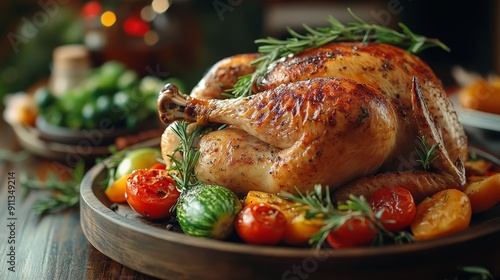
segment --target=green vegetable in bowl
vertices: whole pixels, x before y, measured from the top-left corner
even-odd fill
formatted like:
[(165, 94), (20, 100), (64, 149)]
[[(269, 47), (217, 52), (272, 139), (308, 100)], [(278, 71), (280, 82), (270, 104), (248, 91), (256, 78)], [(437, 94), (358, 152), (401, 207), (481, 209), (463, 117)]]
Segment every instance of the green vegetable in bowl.
[(116, 86), (121, 76), (125, 71), (126, 69), (124, 65), (116, 61), (108, 61), (101, 66), (98, 72), (97, 71), (94, 78), (98, 80), (98, 83), (101, 88), (110, 89), (116, 89)]
[(37, 89), (34, 94), (34, 97), (36, 105), (40, 108), (44, 108), (49, 106), (53, 104), (54, 103), (56, 99), (54, 95), (49, 91), (47, 87), (44, 86)]
[(156, 77), (148, 76), (140, 78), (134, 70), (128, 69), (122, 63), (115, 61), (108, 61), (99, 67), (91, 69), (90, 73), (83, 83), (72, 89), (62, 96), (56, 96), (46, 87), (39, 88), (35, 94), (35, 100), (41, 116), (46, 122), (55, 126), (68, 128), (77, 130), (98, 128), (102, 120), (109, 120), (117, 128), (126, 128), (134, 131), (147, 121), (157, 119), (157, 94), (166, 82)]

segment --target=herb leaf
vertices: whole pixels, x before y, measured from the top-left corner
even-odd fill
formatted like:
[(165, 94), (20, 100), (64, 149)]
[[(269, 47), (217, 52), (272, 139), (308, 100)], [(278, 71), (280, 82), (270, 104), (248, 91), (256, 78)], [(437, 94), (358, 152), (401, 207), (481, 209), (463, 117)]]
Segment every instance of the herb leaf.
[(425, 136), (421, 136), (423, 137), (418, 137), (419, 142), (420, 141), (419, 145), (419, 149), (415, 149), (419, 159), (416, 161), (421, 163), (422, 167), (427, 171), (430, 169), (432, 162), (439, 158), (439, 155), (434, 154), (439, 147), (439, 145), (436, 141), (432, 146), (429, 145), (428, 140)]
[(351, 9), (347, 11), (355, 21), (344, 25), (332, 16), (328, 17), (329, 27), (321, 27), (314, 29), (305, 24), (303, 26), (307, 33), (301, 34), (289, 28), (287, 29), (290, 37), (283, 40), (270, 37), (263, 39), (258, 39), (254, 42), (258, 45), (258, 53), (264, 54), (251, 63), (256, 66), (255, 72), (239, 77), (235, 85), (224, 94), (227, 97), (236, 98), (252, 95), (252, 85), (260, 80), (272, 63), (279, 59), (298, 52), (319, 47), (335, 41), (339, 42), (358, 41), (363, 43), (374, 42), (405, 46), (409, 52), (418, 53), (430, 47), (440, 47), (446, 51), (450, 51), (447, 46), (437, 39), (425, 37), (414, 33), (405, 25), (400, 22), (399, 26), (403, 32), (399, 32), (384, 26), (368, 23), (353, 13)]
[[(80, 160), (71, 171), (71, 178), (68, 180), (60, 180), (53, 171), (49, 173), (46, 180), (41, 180), (37, 178), (29, 178), (26, 174), (22, 174), (20, 178), (21, 185), (23, 186), (23, 197), (32, 191), (49, 191), (50, 195), (45, 199), (36, 201), (33, 205), (33, 212), (38, 215), (43, 215), (48, 213), (61, 211), (75, 207), (79, 204), (80, 196), (80, 185), (85, 173), (85, 162)], [(114, 175), (116, 168), (121, 161), (131, 149), (124, 149), (119, 151), (113, 146), (109, 147), (110, 152), (113, 156), (105, 160), (101, 158), (96, 159), (96, 163), (100, 163), (104, 164), (108, 173), (106, 179), (99, 183), (104, 189), (114, 182)]]
[[(336, 209), (331, 200), (328, 186), (324, 188), (320, 185), (315, 185), (313, 191), (303, 194), (297, 189), (298, 195), (286, 194), (281, 196), (303, 204), (306, 211), (305, 218), (312, 220), (322, 220), (324, 225), (320, 230), (311, 237), (309, 243), (317, 249), (321, 248), (330, 233), (337, 230), (350, 219), (369, 219), (377, 229), (377, 234), (373, 245), (382, 245), (387, 238), (391, 239), (396, 244), (412, 243), (414, 240), (413, 236), (407, 232), (402, 232), (394, 233), (385, 229), (379, 217), (381, 213), (374, 213), (370, 205), (364, 197), (356, 197), (351, 195), (345, 204), (339, 204)], [(323, 193), (323, 188), (326, 191)]]
[(24, 195), (26, 195), (33, 190), (44, 190), (51, 191), (51, 195), (47, 199), (36, 201), (33, 205), (33, 210), (35, 214), (40, 215), (46, 214), (50, 212), (61, 211), (78, 205), (80, 196), (80, 183), (83, 178), (85, 170), (84, 169), (85, 165), (83, 161), (77, 164), (74, 169), (70, 180), (66, 181), (62, 181), (53, 173), (48, 174), (47, 181), (41, 181), (37, 179), (31, 179), (26, 174), (22, 174), (20, 178), (21, 185), (23, 186), (25, 191)]
[[(170, 172), (170, 174), (174, 180), (179, 191), (182, 192), (189, 189), (198, 183), (194, 169), (200, 155), (200, 152), (194, 148), (195, 143), (205, 132), (204, 127), (197, 125), (190, 133), (188, 130), (189, 123), (184, 121), (178, 121), (172, 127), (172, 131), (180, 140), (179, 144), (174, 151), (172, 155), (168, 155), (173, 164), (170, 170), (174, 170), (176, 172)], [(179, 159), (174, 156), (179, 152), (183, 156)]]
[(494, 278), (490, 271), (487, 269), (483, 267), (477, 266), (458, 266), (457, 269), (467, 273), (473, 274), (475, 276), (471, 276), (470, 279), (486, 280), (490, 279), (494, 279)]

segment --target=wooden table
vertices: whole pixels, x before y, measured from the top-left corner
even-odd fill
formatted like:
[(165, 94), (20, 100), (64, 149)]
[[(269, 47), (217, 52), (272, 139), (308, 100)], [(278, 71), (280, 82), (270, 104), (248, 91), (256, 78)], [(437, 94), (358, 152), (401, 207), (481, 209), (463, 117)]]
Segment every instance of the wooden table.
[[(22, 197), (19, 179), (23, 173), (33, 176), (44, 172), (52, 167), (55, 162), (31, 155), (25, 160), (18, 163), (0, 161), (1, 183), (0, 203), (1, 207), (0, 218), (2, 225), (0, 232), (0, 279), (155, 279), (130, 269), (114, 261), (92, 247), (86, 239), (80, 226), (79, 208), (63, 212), (40, 217), (33, 214), (32, 207), (36, 201), (47, 197), (49, 193), (41, 192), (31, 192), (27, 197)], [(12, 151), (18, 151), (22, 150), (15, 138), (12, 129), (1, 120), (0, 129), (2, 137), (0, 148)], [(15, 208), (8, 209), (9, 205), (14, 206), (11, 201), (15, 201)], [(15, 193), (9, 193), (9, 189), (15, 189)], [(500, 233), (496, 235), (500, 238)]]
[[(31, 176), (45, 172), (54, 166), (54, 161), (43, 159), (31, 154), (27, 159), (17, 163), (0, 161), (0, 179), (2, 177), (0, 199), (0, 218), (2, 225), (0, 232), (0, 279), (130, 279), (154, 279), (154, 278), (141, 274), (118, 263), (107, 257), (92, 247), (85, 237), (80, 226), (80, 217), (78, 207), (74, 209), (41, 217), (34, 214), (31, 208), (35, 202), (48, 196), (46, 192), (30, 192), (26, 197), (22, 197), (22, 187), (19, 182), (21, 175), (25, 173)], [(0, 130), (1, 134), (0, 149), (6, 149), (12, 151), (20, 151), (21, 148), (15, 138), (12, 130), (2, 119), (0, 123)], [(15, 208), (8, 209), (9, 205), (13, 206), (11, 201), (15, 201)], [(9, 193), (9, 189), (15, 189), (15, 193)]]

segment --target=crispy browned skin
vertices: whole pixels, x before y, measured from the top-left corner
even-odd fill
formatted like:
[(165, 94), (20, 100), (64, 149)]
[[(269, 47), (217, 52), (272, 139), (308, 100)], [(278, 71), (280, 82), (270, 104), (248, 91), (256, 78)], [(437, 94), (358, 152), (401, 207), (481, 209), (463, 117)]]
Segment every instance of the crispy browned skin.
[(191, 96), (202, 99), (220, 99), (225, 91), (233, 87), (239, 77), (251, 73), (255, 71), (255, 67), (249, 64), (260, 55), (257, 54), (240, 54), (226, 58), (218, 62), (212, 67), (211, 67), (207, 73), (191, 92)]
[[(431, 69), (417, 57), (399, 48), (382, 44), (337, 43), (306, 51), (273, 64), (268, 73), (254, 88), (257, 93), (250, 98), (223, 101), (225, 105), (212, 116), (211, 104), (194, 98), (186, 110), (189, 120), (195, 115), (199, 122), (218, 122), (233, 125), (230, 129), (209, 133), (199, 142), (202, 158), (198, 167), (200, 179), (230, 187), (240, 192), (257, 189), (273, 192), (281, 190), (289, 191), (296, 187), (301, 190), (307, 190), (316, 182), (337, 190), (335, 196), (339, 201), (351, 194), (370, 196), (376, 190), (387, 185), (401, 185), (411, 190), (417, 201), (444, 188), (461, 188), (464, 182), (462, 162), (467, 159), (467, 140), (451, 103), (447, 97), (440, 82)], [(440, 143), (439, 159), (434, 162), (430, 171), (421, 171), (416, 159), (417, 136), (426, 135), (430, 143)], [(209, 74), (196, 88), (197, 96), (201, 98), (204, 89), (215, 98), (219, 98), (222, 91), (211, 86), (204, 88), (204, 84), (220, 84), (222, 80), (226, 88), (228, 80)], [(376, 123), (382, 119), (391, 122), (384, 124), (385, 129), (380, 129), (376, 126), (356, 126), (354, 122), (344, 121), (360, 113), (364, 107), (368, 108), (366, 123)], [(322, 102), (321, 110), (311, 105), (324, 94), (326, 88), (334, 93), (328, 93), (344, 102)], [(341, 124), (342, 129), (327, 126), (322, 122), (304, 120), (322, 113), (329, 114), (329, 122)], [(379, 110), (366, 106), (368, 97), (379, 103)], [(169, 148), (163, 142), (175, 142), (167, 128), (162, 145)], [(208, 73), (228, 72), (217, 65)], [(238, 60), (223, 63), (234, 68)], [(361, 95), (359, 88), (371, 93)], [(303, 153), (289, 152), (301, 148)], [(417, 93), (417, 79), (421, 87)], [(173, 150), (164, 148), (166, 154)], [(321, 142), (315, 136), (321, 135)], [(335, 137), (331, 136), (333, 128)]]
[[(416, 56), (394, 46), (383, 44), (337, 43), (304, 52), (275, 65), (268, 75), (263, 78), (257, 90), (263, 90), (275, 87), (282, 84), (314, 77), (346, 77), (363, 84), (367, 84), (380, 90), (385, 96), (391, 100), (395, 109), (399, 113), (398, 124), (404, 131), (400, 134), (401, 138), (413, 139), (416, 137), (411, 110), (411, 91), (413, 75), (418, 78), (422, 91), (433, 119), (438, 122), (442, 132), (446, 149), (455, 162), (459, 157), (464, 162), (467, 158), (467, 139), (454, 109), (443, 88), (441, 83), (429, 66)], [(413, 142), (400, 140), (399, 150), (400, 154), (406, 154), (414, 148)]]
[(466, 180), (464, 167), (461, 161), (456, 162), (452, 162), (446, 149), (444, 149), (444, 142), (439, 128), (434, 122), (421, 91), (415, 78), (412, 88), (411, 100), (412, 102), (412, 114), (421, 137), (425, 137), (429, 141), (429, 145), (438, 144), (439, 146), (434, 155), (438, 157), (431, 165), (432, 170), (426, 171), (413, 169), (383, 173), (373, 176), (364, 177), (354, 181), (347, 185), (342, 187), (334, 192), (333, 197), (336, 201), (346, 201), (350, 195), (370, 197), (375, 192), (383, 187), (392, 186), (402, 186), (411, 192), (416, 202), (418, 202), (430, 195), (446, 188), (455, 188), (463, 190)]
[(296, 187), (303, 191), (310, 190), (316, 184), (321, 184), (336, 188), (354, 179), (372, 174), (379, 168), (394, 148), (397, 132), (395, 124), (396, 115), (391, 106), (377, 90), (346, 79), (317, 78), (283, 85), (246, 98), (219, 100), (206, 100), (187, 98), (185, 111), (187, 119), (204, 123), (208, 122), (230, 124), (231, 128), (209, 133), (200, 140), (199, 147), (201, 154), (196, 170), (198, 179), (207, 183), (223, 185), (243, 195), (250, 190), (259, 190), (274, 193), (281, 191), (294, 192)]

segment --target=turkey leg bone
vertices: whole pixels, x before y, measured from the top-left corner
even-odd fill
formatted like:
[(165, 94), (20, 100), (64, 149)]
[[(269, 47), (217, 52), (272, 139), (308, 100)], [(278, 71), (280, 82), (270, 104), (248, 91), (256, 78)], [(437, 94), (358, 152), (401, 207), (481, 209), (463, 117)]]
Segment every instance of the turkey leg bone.
[[(167, 85), (161, 92), (158, 100), (160, 119), (168, 123), (180, 118), (180, 112), (184, 108), (184, 119), (204, 125), (209, 122), (229, 124), (230, 128), (209, 133), (200, 140), (199, 147), (201, 154), (196, 171), (200, 180), (223, 185), (231, 189), (243, 192), (252, 189), (275, 193), (280, 191), (295, 192), (295, 188), (305, 191), (312, 189), (315, 184), (321, 184), (334, 189), (353, 180), (376, 172), (395, 148), (397, 129), (394, 110), (379, 91), (348, 79), (324, 78), (316, 78), (282, 85), (245, 98), (218, 100), (202, 100), (180, 94), (175, 86)], [(167, 127), (166, 134), (171, 135)]]

